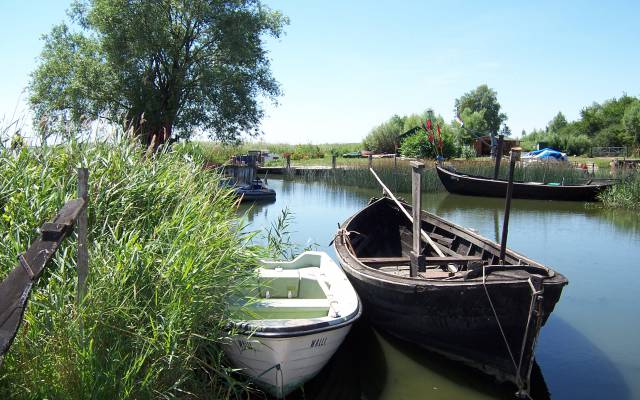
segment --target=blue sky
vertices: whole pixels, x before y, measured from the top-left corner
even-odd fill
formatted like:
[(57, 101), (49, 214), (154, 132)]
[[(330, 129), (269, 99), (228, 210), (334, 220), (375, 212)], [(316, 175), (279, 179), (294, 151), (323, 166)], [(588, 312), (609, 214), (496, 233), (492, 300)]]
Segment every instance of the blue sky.
[[(265, 2), (272, 8), (280, 10), (292, 20), (281, 39), (268, 41), (273, 73), (284, 91), (277, 107), (267, 106), (268, 117), (263, 121), (264, 141), (289, 143), (358, 142), (374, 127), (394, 114), (408, 114), (433, 108), (447, 119), (453, 119), (453, 100), (484, 82), (497, 91), (498, 99), (509, 118), (507, 123), (514, 133), (543, 127), (560, 110), (571, 120), (578, 118), (580, 109), (586, 105), (622, 95), (640, 95), (640, 23), (640, 2), (564, 1), (506, 2), (406, 1), (327, 1), (275, 0)], [(0, 0), (0, 52), (3, 56), (0, 78), (0, 118), (10, 119), (24, 89), (42, 46), (39, 37), (64, 18), (70, 0), (40, 0), (20, 1)]]

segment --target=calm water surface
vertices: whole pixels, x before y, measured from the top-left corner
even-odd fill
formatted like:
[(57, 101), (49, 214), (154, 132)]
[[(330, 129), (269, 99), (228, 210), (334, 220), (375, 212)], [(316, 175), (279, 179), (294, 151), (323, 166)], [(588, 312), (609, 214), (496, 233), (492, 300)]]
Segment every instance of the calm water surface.
[[(640, 216), (636, 213), (618, 210), (605, 210), (585, 203), (513, 200), (507, 246), (566, 275), (570, 281), (554, 311), (541, 333), (536, 353), (538, 368), (534, 375), (533, 398), (574, 399), (640, 399)], [(513, 398), (514, 387), (498, 384), (482, 374), (376, 332), (363, 320), (354, 329), (335, 357), (317, 378), (305, 386), (304, 399), (472, 399)], [(250, 229), (262, 230), (268, 227), (285, 207), (294, 212), (291, 240), (302, 246), (313, 244), (335, 256), (330, 244), (339, 223), (366, 205), (370, 197), (380, 195), (380, 191), (353, 187), (328, 186), (318, 182), (300, 182), (269, 178), (269, 185), (278, 192), (275, 203), (243, 206)], [(497, 241), (502, 223), (504, 200), (437, 193), (423, 195), (423, 208), (458, 224), (476, 229), (484, 237)], [(399, 194), (408, 200), (411, 195)]]

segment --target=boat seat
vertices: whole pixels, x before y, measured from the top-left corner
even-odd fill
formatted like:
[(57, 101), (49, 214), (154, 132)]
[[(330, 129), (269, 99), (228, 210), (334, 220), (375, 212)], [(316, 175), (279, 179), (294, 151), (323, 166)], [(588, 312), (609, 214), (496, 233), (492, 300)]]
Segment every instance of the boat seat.
[(329, 313), (330, 305), (329, 300), (325, 298), (321, 299), (275, 298), (261, 299), (255, 303), (246, 306), (245, 310), (252, 314), (252, 318), (259, 319), (289, 319), (312, 318), (326, 317)]
[(259, 297), (264, 298), (281, 298), (285, 299), (292, 298), (296, 298), (299, 296), (300, 282), (301, 279), (299, 270), (284, 269), (280, 268), (272, 269), (260, 268), (258, 281), (259, 283)]

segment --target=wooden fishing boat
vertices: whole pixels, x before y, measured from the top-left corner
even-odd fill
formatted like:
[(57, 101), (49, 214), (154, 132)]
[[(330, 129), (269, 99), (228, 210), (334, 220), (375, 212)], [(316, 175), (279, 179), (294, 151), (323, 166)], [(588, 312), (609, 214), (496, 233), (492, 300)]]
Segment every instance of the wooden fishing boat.
[[(545, 200), (590, 201), (598, 201), (597, 197), (599, 193), (614, 184), (610, 181), (588, 181), (584, 184), (576, 184), (566, 185), (558, 183), (520, 182), (514, 180), (513, 194), (514, 198)], [(507, 189), (507, 181), (459, 173), (437, 165), (436, 169), (439, 177), (448, 192), (463, 195), (495, 197), (505, 197)]]
[[(537, 336), (542, 325), (546, 322), (568, 281), (563, 275), (511, 250), (506, 251), (504, 266), (499, 263), (500, 245), (473, 232), (427, 212), (421, 212), (421, 229), (445, 256), (439, 256), (432, 247), (426, 246), (422, 252), (426, 266), (419, 267), (417, 277), (410, 277), (410, 257), (412, 246), (412, 223), (401, 211), (399, 205), (386, 196), (373, 202), (347, 220), (338, 231), (334, 244), (339, 261), (363, 302), (365, 316), (376, 327), (404, 340), (477, 368), (502, 380), (514, 382), (522, 391), (527, 392)], [(402, 203), (403, 207), (411, 212), (411, 206)]]
[(241, 196), (242, 201), (274, 200), (275, 200), (276, 196), (275, 190), (268, 187), (263, 183), (261, 179), (258, 178), (253, 180), (250, 184), (239, 186), (235, 188), (235, 193), (239, 196)]
[(239, 368), (274, 396), (281, 398), (305, 383), (319, 372), (339, 347), (355, 321), (360, 317), (362, 310), (358, 296), (344, 273), (325, 252), (305, 252), (292, 261), (263, 261), (259, 267), (257, 284), (232, 302), (232, 309), (238, 318), (233, 321), (233, 334), (223, 346), (225, 353), (235, 366)]

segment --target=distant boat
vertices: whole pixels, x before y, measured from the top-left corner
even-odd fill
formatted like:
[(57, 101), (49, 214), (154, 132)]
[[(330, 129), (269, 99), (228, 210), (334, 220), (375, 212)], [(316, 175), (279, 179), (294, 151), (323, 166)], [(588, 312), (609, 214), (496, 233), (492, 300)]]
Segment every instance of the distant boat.
[(234, 189), (236, 194), (242, 198), (242, 201), (271, 200), (273, 200), (276, 198), (276, 194), (275, 190), (270, 188), (265, 184), (264, 184), (260, 178), (256, 178), (249, 184), (239, 186)]
[[(563, 275), (511, 250), (506, 251), (504, 266), (499, 263), (500, 245), (473, 232), (434, 215), (423, 211), (421, 227), (446, 256), (441, 258), (430, 246), (425, 245), (426, 267), (420, 267), (417, 277), (410, 277), (410, 253), (413, 239), (412, 224), (391, 199), (385, 197), (375, 201), (348, 219), (338, 232), (334, 245), (340, 263), (362, 300), (366, 317), (374, 326), (396, 337), (476, 368), (501, 380), (514, 382), (523, 392), (528, 390), (535, 346), (538, 334), (559, 300), (563, 287), (569, 282)], [(411, 213), (411, 206), (403, 205)]]
[(237, 317), (233, 323), (233, 328), (237, 333), (223, 345), (224, 351), (235, 366), (274, 396), (282, 398), (316, 375), (330, 359), (342, 342), (353, 324), (361, 316), (361, 308), (358, 296), (344, 273), (325, 252), (305, 252), (292, 261), (262, 261), (259, 267), (257, 285), (233, 302), (232, 308)]
[[(612, 181), (597, 181), (590, 180), (583, 184), (571, 184), (528, 182), (514, 181), (513, 192), (513, 197), (525, 199), (546, 200), (589, 201), (598, 201), (598, 194), (612, 185)], [(463, 174), (437, 165), (436, 169), (441, 182), (450, 193), (475, 196), (498, 197), (505, 198), (507, 189), (507, 181), (479, 176)]]

